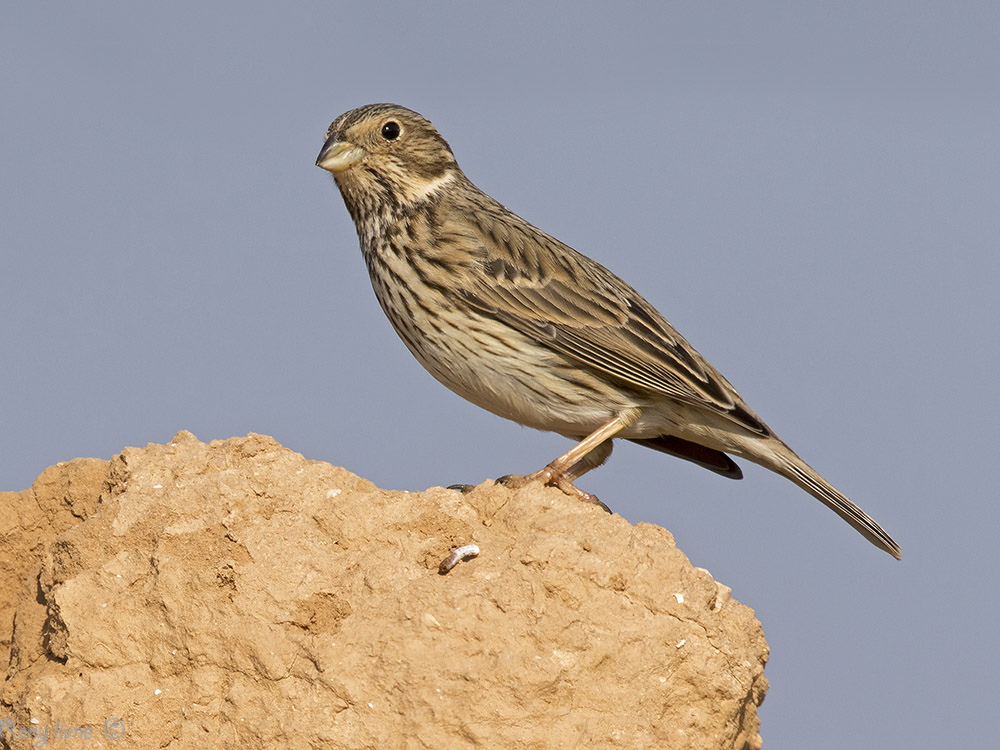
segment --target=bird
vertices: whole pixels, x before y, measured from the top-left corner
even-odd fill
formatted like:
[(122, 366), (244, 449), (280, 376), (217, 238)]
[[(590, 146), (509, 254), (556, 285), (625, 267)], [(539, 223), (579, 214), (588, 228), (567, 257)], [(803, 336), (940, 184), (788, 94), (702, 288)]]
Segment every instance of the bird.
[(514, 488), (537, 482), (557, 487), (568, 495), (608, 508), (594, 495), (573, 484), (610, 457), (614, 439), (624, 439), (692, 462), (732, 480), (743, 476), (732, 456), (748, 460), (783, 476), (825, 504), (874, 545), (900, 560), (900, 546), (871, 518), (789, 448), (746, 403), (727, 379), (689, 344), (654, 306), (609, 269), (542, 231), (475, 186), (461, 170), (450, 146), (428, 119), (413, 110), (391, 103), (376, 103), (349, 110), (332, 121), (315, 164), (331, 173), (355, 226), (375, 296), (394, 329), (415, 358), (440, 383), (477, 406), (531, 428), (555, 432), (576, 442), (570, 449), (536, 472), (498, 479)]

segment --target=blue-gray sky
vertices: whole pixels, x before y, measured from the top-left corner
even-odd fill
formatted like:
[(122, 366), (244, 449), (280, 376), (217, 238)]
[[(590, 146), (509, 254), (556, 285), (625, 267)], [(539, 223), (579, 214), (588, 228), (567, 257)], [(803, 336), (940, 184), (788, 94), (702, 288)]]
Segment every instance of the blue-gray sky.
[(609, 464), (580, 482), (629, 519), (670, 528), (684, 552), (757, 610), (772, 649), (762, 731), (768, 748), (969, 747), (992, 736), (996, 711), (998, 510), (995, 449), (1000, 216), (1000, 11), (994, 3), (901, 2), (664, 4), (656, 11), (639, 4), (405, 3), (90, 3), (19, 3), (0, 25), (0, 237), (0, 489), (24, 489), (48, 465), (79, 456), (111, 457), (124, 446), (167, 441), (181, 428), (205, 440), (261, 431), (307, 456), (347, 467), (387, 488), (413, 489), (535, 470), (569, 446), (565, 439), (523, 429), (470, 406), (431, 380), (396, 338), (373, 297), (352, 225), (329, 175), (313, 165), (329, 122), (347, 108), (389, 100), (420, 110), (440, 128), (470, 179), (527, 219), (615, 270), (654, 303), (795, 450), (886, 527), (902, 545), (904, 560), (895, 563), (791, 483), (751, 465), (739, 484), (637, 446), (621, 444)]

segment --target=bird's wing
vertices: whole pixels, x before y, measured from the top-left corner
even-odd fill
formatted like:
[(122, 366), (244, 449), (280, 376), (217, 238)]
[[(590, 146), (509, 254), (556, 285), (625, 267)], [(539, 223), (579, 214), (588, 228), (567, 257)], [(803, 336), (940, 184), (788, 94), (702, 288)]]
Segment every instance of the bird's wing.
[(758, 434), (769, 434), (769, 430), (749, 409), (726, 379), (685, 340), (654, 307), (617, 276), (502, 208), (502, 221), (484, 220), (478, 229), (481, 256), (473, 260), (474, 283), (457, 294), (480, 313), (500, 321), (542, 345), (597, 370), (610, 379), (632, 389), (662, 393), (679, 401), (711, 410)]

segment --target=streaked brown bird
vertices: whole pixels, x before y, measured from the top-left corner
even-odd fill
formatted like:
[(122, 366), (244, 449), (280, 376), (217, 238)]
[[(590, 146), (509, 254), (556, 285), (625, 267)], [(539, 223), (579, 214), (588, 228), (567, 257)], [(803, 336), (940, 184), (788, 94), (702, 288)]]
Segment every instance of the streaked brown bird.
[(574, 486), (574, 481), (609, 458), (613, 438), (622, 438), (693, 462), (729, 478), (740, 479), (743, 473), (727, 453), (753, 461), (791, 480), (837, 513), (873, 544), (899, 559), (899, 545), (873, 520), (805, 463), (751, 410), (728, 381), (691, 346), (650, 303), (609, 270), (531, 225), (472, 184), (460, 169), (448, 144), (425, 117), (395, 104), (372, 104), (344, 113), (332, 123), (316, 164), (332, 173), (356, 227), (375, 294), (395, 330), (419, 362), (442, 384), (484, 409), (527, 426), (555, 432), (580, 442), (533, 475), (504, 478), (510, 486), (541, 480), (583, 500), (600, 504), (596, 497)]

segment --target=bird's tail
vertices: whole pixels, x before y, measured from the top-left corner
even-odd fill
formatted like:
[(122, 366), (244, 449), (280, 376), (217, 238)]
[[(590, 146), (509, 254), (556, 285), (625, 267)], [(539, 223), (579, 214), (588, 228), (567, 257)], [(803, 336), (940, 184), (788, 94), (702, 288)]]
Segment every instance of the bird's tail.
[(897, 559), (901, 559), (900, 547), (881, 526), (850, 500), (835, 488), (786, 446), (781, 442), (782, 451), (778, 455), (780, 467), (767, 466), (775, 469), (830, 508), (875, 546), (885, 551)]

